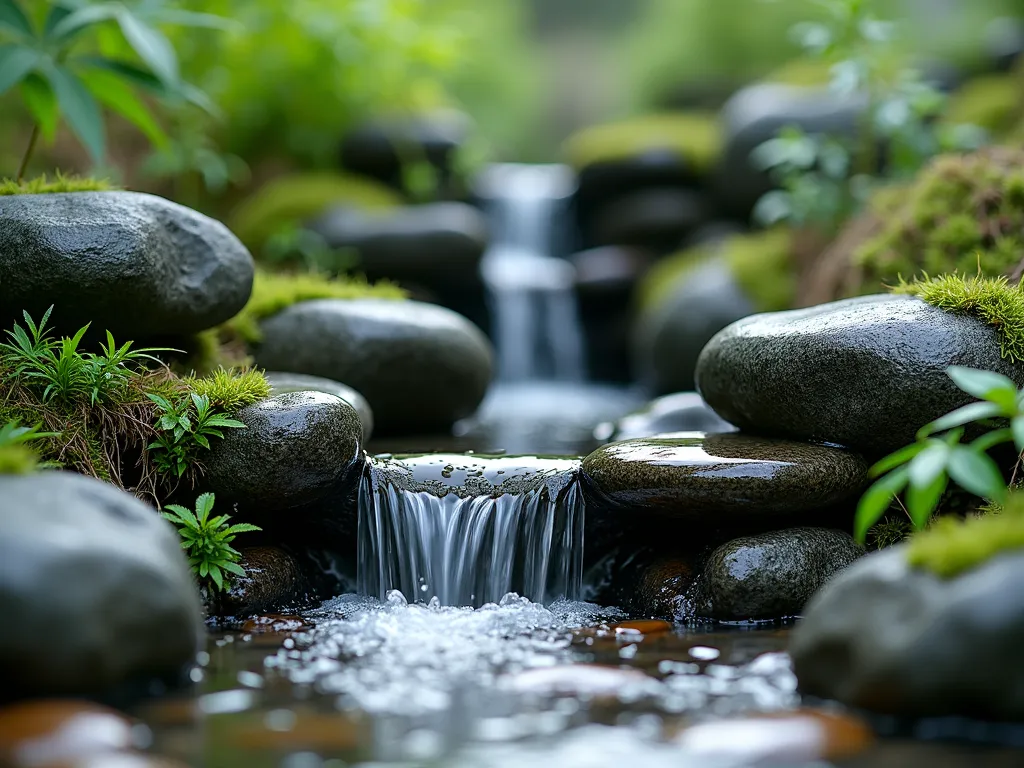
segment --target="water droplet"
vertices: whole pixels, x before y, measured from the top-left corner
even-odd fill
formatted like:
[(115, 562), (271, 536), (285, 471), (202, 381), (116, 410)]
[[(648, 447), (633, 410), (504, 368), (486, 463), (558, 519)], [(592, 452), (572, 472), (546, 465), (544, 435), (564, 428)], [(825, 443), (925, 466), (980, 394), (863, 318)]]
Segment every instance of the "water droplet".
[(391, 606), (397, 608), (407, 606), (408, 602), (403, 593), (399, 590), (391, 590), (386, 593), (385, 601)]
[(710, 661), (717, 659), (720, 655), (720, 651), (714, 648), (702, 646), (694, 646), (689, 649), (689, 655), (694, 658), (699, 660)]

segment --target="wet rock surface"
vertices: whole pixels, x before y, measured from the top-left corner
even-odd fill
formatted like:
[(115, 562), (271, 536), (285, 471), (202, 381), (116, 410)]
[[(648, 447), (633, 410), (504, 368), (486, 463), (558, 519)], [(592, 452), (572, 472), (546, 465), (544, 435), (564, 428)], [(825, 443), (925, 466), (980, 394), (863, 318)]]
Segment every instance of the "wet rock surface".
[(697, 576), (696, 557), (664, 556), (656, 559), (642, 570), (637, 578), (631, 602), (632, 609), (641, 615), (674, 619), (678, 617), (692, 616), (688, 601), (688, 596)]
[(368, 300), (317, 300), (296, 304), (260, 324), (265, 338), (255, 354), (257, 364), (267, 369), (291, 371), (342, 381), (358, 390), (369, 400), (378, 433), (425, 433), (448, 430), (455, 421), (471, 414), (483, 398), (492, 375), (492, 350), (486, 337), (464, 317), (443, 308), (413, 301), (399, 302)]
[(357, 411), (362, 427), (362, 439), (364, 444), (371, 438), (373, 429), (373, 412), (365, 398), (359, 392), (343, 383), (321, 377), (284, 372), (268, 371), (265, 375), (274, 395), (293, 392), (312, 391), (321, 392), (337, 396), (349, 403)]
[(304, 576), (299, 562), (287, 552), (276, 546), (241, 548), (241, 559), (238, 564), (245, 572), (244, 576), (233, 576), (230, 587), (226, 592), (216, 595), (212, 601), (216, 612), (221, 616), (241, 619), (269, 611), (278, 611), (306, 600), (309, 586)]
[(602, 442), (612, 442), (649, 437), (667, 433), (696, 431), (717, 433), (736, 431), (734, 427), (717, 415), (696, 392), (678, 392), (655, 399), (639, 410), (626, 416), (614, 423), (605, 422), (595, 429), (595, 438)]
[(847, 532), (807, 527), (786, 529), (732, 540), (714, 550), (705, 563), (691, 610), (697, 615), (727, 621), (773, 620), (797, 616), (814, 593), (840, 571), (864, 553)]
[(108, 484), (70, 473), (46, 472), (32, 477), (0, 476), (3, 515), (0, 519), (0, 607), (6, 626), (0, 637), (0, 665), (5, 697), (102, 694), (143, 687), (154, 678), (178, 682), (199, 648), (204, 633), (199, 598), (174, 528), (147, 505)]
[(619, 197), (603, 205), (594, 215), (593, 240), (600, 245), (610, 245), (647, 247), (657, 251), (670, 251), (677, 247), (687, 235), (706, 221), (709, 215), (708, 206), (704, 198), (698, 191), (678, 188), (650, 188)]
[(706, 263), (695, 266), (665, 300), (652, 307), (644, 309), (633, 330), (635, 367), (638, 375), (655, 393), (662, 394), (693, 389), (698, 360), (705, 345), (719, 332), (731, 324), (754, 313), (754, 304), (738, 284), (727, 263), (722, 259), (712, 259)]
[(723, 418), (745, 430), (791, 438), (844, 444), (871, 456), (883, 455), (912, 442), (920, 426), (974, 400), (955, 385), (945, 372), (950, 364), (996, 371), (1024, 385), (1024, 369), (1002, 358), (997, 332), (974, 318), (951, 314), (908, 296), (866, 296), (799, 310), (757, 315), (737, 322), (714, 337), (701, 353), (697, 367), (697, 388), (711, 407)]
[(247, 249), (223, 224), (188, 208), (153, 195), (129, 192), (81, 192), (73, 193), (6, 196), (0, 199), (0, 316), (5, 328), (26, 310), (37, 320), (53, 304), (52, 323), (60, 333), (72, 334), (90, 321), (94, 331), (110, 330), (119, 342), (161, 335), (186, 335), (210, 328), (233, 317), (249, 300), (255, 266)]
[(356, 409), (339, 397), (321, 392), (304, 391), (277, 395), (243, 409), (236, 415), (248, 428), (224, 430), (224, 439), (215, 441), (205, 461), (206, 472), (202, 482), (210, 490), (215, 492), (219, 503), (236, 504), (245, 518), (262, 525), (276, 512), (299, 508), (319, 501), (353, 481), (359, 470), (355, 465), (360, 456), (362, 428)]
[(0, 764), (14, 768), (32, 768), (40, 766), (84, 765), (87, 760), (95, 760), (97, 766), (103, 758), (113, 765), (118, 757), (140, 745), (137, 731), (133, 730), (134, 724), (122, 714), (105, 706), (71, 699), (43, 699), (13, 704), (0, 709)]
[(806, 512), (826, 513), (833, 507), (855, 500), (866, 480), (866, 463), (857, 455), (837, 448), (737, 434), (675, 433), (605, 445), (586, 457), (581, 466), (588, 503), (632, 522), (654, 516), (701, 526), (727, 529), (755, 521), (780, 523)]
[(908, 565), (903, 545), (867, 556), (840, 574), (812, 599), (792, 637), (791, 654), (802, 692), (882, 713), (915, 717), (955, 715), (1017, 723), (1024, 717), (1024, 670), (1019, 663), (1019, 638), (1024, 636), (1024, 593), (1018, 588), (1024, 578), (1024, 553), (1014, 552), (1000, 555), (962, 575), (946, 580)]

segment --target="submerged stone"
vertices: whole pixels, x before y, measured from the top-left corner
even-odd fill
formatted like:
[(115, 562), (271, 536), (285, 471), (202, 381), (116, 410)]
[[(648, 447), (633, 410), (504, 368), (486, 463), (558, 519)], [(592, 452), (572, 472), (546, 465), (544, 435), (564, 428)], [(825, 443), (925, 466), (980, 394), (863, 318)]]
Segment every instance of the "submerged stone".
[(864, 554), (848, 533), (837, 530), (804, 527), (786, 529), (732, 540), (717, 548), (707, 559), (699, 582), (698, 595), (691, 609), (698, 616), (730, 621), (773, 620), (798, 616), (814, 593), (837, 573)]
[(364, 396), (348, 385), (326, 378), (295, 373), (268, 371), (264, 374), (274, 395), (292, 392), (311, 391), (323, 392), (337, 396), (349, 403), (357, 411), (362, 427), (362, 439), (364, 444), (371, 438), (373, 430), (373, 412)]
[(700, 526), (729, 529), (753, 521), (783, 522), (807, 512), (828, 512), (830, 508), (855, 499), (866, 481), (866, 463), (857, 455), (835, 447), (761, 438), (736, 433), (712, 434), (689, 432), (612, 443), (596, 450), (583, 461), (582, 470), (588, 503), (614, 514), (635, 518), (653, 515)]
[(427, 433), (448, 430), (456, 420), (471, 415), (483, 398), (492, 376), (493, 354), (487, 338), (470, 321), (448, 309), (415, 301), (349, 300), (326, 299), (297, 303), (261, 323), (263, 341), (254, 354), (257, 364), (265, 368), (307, 374), (345, 382), (364, 395), (372, 407), (378, 432), (394, 434)]
[(72, 334), (89, 322), (93, 331), (111, 330), (118, 342), (161, 335), (188, 335), (218, 325), (240, 312), (250, 297), (254, 272), (253, 260), (244, 246), (224, 225), (200, 213), (157, 196), (131, 192), (78, 192), (1, 197), (0, 204), (0, 320), (6, 328), (26, 310), (38, 321), (47, 308), (54, 305), (51, 323), (60, 333)]
[(962, 716), (1008, 722), (1024, 720), (1024, 667), (1020, 662), (1020, 640), (1024, 634), (1024, 552), (1008, 552), (954, 578), (946, 579), (908, 565), (906, 546), (897, 546), (869, 555), (845, 570), (812, 599), (792, 636), (791, 653), (802, 693), (840, 701), (851, 706), (888, 714), (912, 716)]
[(921, 426), (975, 399), (957, 387), (945, 372), (951, 364), (1000, 372), (1024, 386), (1024, 368), (1002, 358), (997, 331), (972, 317), (950, 313), (912, 297), (879, 295), (851, 299), (799, 310), (761, 314), (736, 322), (715, 336), (704, 349), (697, 364), (697, 388), (711, 407), (723, 418), (742, 429), (796, 439), (839, 443), (873, 456), (882, 455), (913, 442)]
[(512, 590), (536, 602), (578, 597), (582, 575), (583, 537), (583, 509), (577, 486), (578, 460), (562, 458), (440, 454), (372, 458), (361, 485), (358, 506), (359, 517), (358, 592), (382, 597), (390, 590), (399, 589), (410, 601), (434, 597), (446, 605), (478, 605), (497, 601)]
[(0, 635), (0, 669), (5, 697), (44, 696), (142, 692), (152, 679), (178, 682), (200, 648), (204, 635), (199, 598), (175, 529), (144, 503), (106, 483), (72, 473), (46, 472), (29, 477), (0, 476), (3, 513), (0, 517), (0, 613), (4, 618), (4, 630)]
[(736, 430), (733, 426), (718, 416), (696, 392), (679, 392), (654, 399), (639, 410), (626, 416), (614, 423), (604, 422), (595, 429), (595, 438), (601, 442), (616, 442), (625, 440), (650, 437), (668, 433), (697, 431), (721, 433)]

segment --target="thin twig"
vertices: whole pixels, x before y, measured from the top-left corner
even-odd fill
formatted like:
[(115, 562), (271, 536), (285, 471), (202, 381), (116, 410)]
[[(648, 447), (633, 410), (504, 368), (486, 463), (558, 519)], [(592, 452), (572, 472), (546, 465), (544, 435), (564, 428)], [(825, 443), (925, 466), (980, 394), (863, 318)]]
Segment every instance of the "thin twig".
[(34, 124), (28, 146), (24, 155), (17, 174), (17, 182), (21, 184), (31, 158), (33, 154), (39, 137), (40, 131), (39, 124)]

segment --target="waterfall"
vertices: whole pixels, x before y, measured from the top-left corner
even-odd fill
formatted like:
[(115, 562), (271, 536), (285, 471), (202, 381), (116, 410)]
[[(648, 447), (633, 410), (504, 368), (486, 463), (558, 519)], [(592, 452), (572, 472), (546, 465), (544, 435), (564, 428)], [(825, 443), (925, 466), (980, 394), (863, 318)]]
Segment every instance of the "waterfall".
[(383, 598), (389, 590), (398, 589), (411, 601), (437, 598), (444, 605), (467, 605), (476, 607), (514, 592), (542, 604), (561, 597), (576, 599), (581, 591), (583, 539), (583, 502), (577, 479), (578, 461), (507, 457), (489, 459), (452, 455), (429, 455), (398, 460), (371, 459), (360, 486), (358, 500), (358, 592)]
[(481, 185), (491, 225), (492, 244), (483, 257), (482, 272), (492, 307), (498, 363), (499, 381), (553, 380), (579, 382), (585, 379), (584, 342), (574, 293), (575, 271), (570, 263), (553, 254), (565, 245), (568, 229), (565, 224), (569, 196), (575, 183), (570, 169), (559, 165), (510, 164), (493, 165), (484, 175)]

